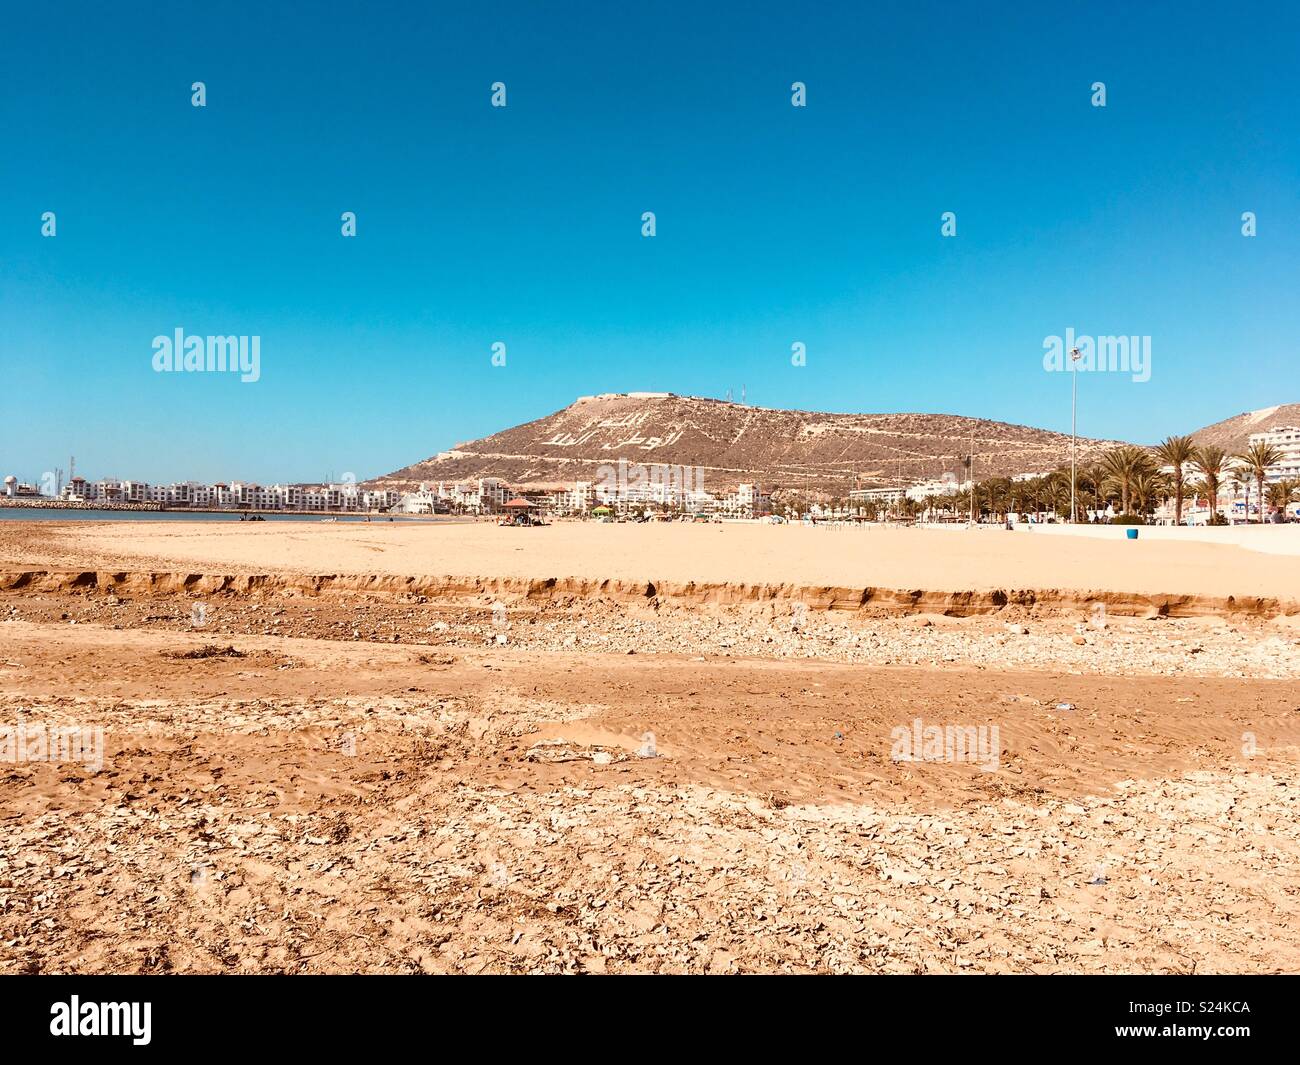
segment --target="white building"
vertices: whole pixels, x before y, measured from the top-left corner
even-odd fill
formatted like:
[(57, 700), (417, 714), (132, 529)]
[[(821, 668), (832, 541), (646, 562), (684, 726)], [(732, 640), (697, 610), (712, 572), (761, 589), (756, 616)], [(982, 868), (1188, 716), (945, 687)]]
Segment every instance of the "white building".
[(855, 489), (849, 492), (849, 502), (862, 504), (870, 502), (882, 503), (891, 505), (903, 500), (907, 490), (900, 488), (879, 487), (881, 488)]
[(21, 497), (37, 497), (41, 495), (40, 491), (32, 483), (21, 482), (13, 475), (7, 475), (4, 480), (4, 494), (10, 498)]
[(300, 510), (304, 508), (305, 498), (305, 493), (302, 485), (292, 485), (276, 486), (280, 500), (280, 505), (286, 509)]
[(507, 486), (497, 478), (483, 478), (478, 480), (478, 510), (486, 512), (493, 511), (500, 508), (506, 501), (509, 496), (509, 491)]
[(115, 502), (125, 501), (122, 482), (114, 478), (104, 478), (94, 484), (93, 489), (93, 498), (98, 501)]
[(728, 494), (722, 501), (723, 512), (730, 516), (745, 518), (756, 518), (764, 516), (770, 512), (770, 497), (762, 492), (760, 486), (750, 483), (743, 483), (738, 485), (736, 492)]
[(61, 498), (65, 500), (82, 502), (95, 500), (95, 486), (88, 483), (84, 477), (74, 476), (62, 490)]
[(1283, 480), (1300, 480), (1300, 426), (1274, 427), (1276, 428), (1250, 435), (1248, 443), (1253, 446), (1258, 443), (1269, 444), (1275, 447), (1282, 455), (1281, 461), (1276, 465), (1268, 467), (1266, 481), (1271, 484)]
[(559, 494), (558, 507), (567, 513), (588, 514), (596, 504), (595, 486), (590, 482), (582, 481), (575, 483), (570, 491)]
[(361, 499), (362, 506), (367, 510), (387, 510), (397, 505), (401, 495), (393, 490), (384, 490), (371, 490), (363, 493)]
[(431, 515), (447, 509), (445, 500), (427, 486), (421, 483), (418, 490), (401, 495), (393, 508), (402, 513)]
[[(949, 475), (941, 479), (923, 482), (913, 485), (906, 489), (906, 497), (914, 501), (922, 502), (929, 496), (942, 497), (954, 492), (969, 492), (969, 481), (959, 484), (954, 476)], [(1019, 475), (1012, 480), (1028, 480), (1039, 475)]]
[(454, 483), (449, 486), (440, 481), (435, 496), (450, 508), (480, 513), (489, 513), (498, 510), (510, 496), (510, 488), (499, 479), (490, 477), (471, 482)]

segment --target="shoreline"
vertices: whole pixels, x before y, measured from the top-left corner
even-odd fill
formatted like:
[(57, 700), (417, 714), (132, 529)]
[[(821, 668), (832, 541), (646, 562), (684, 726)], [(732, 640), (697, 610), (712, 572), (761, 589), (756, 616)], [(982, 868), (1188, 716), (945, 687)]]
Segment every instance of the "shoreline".
[(237, 516), (251, 514), (309, 518), (320, 517), (345, 517), (405, 520), (413, 518), (456, 518), (464, 516), (452, 515), (394, 514), (384, 511), (340, 510), (291, 510), (268, 508), (213, 508), (173, 507), (155, 503), (133, 503), (103, 504), (91, 502), (4, 500), (0, 502), (0, 510), (64, 510), (75, 513), (90, 512), (121, 513), (146, 513)]

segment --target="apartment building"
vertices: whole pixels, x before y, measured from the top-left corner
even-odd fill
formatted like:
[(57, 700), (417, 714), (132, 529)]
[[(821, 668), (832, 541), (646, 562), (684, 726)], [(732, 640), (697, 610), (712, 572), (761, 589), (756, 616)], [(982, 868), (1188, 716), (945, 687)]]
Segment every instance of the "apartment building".
[(368, 511), (374, 511), (387, 510), (398, 505), (401, 498), (401, 494), (393, 490), (365, 491), (361, 497), (361, 506)]
[(770, 514), (770, 498), (757, 484), (741, 483), (735, 493), (730, 493), (722, 499), (722, 508), (725, 515), (743, 518), (757, 518)]
[(595, 487), (591, 482), (585, 481), (575, 482), (572, 489), (566, 492), (556, 493), (557, 509), (564, 513), (575, 514), (588, 514), (597, 503)]
[(850, 503), (864, 504), (873, 502), (891, 505), (900, 502), (906, 494), (906, 490), (902, 488), (895, 488), (881, 487), (879, 488), (855, 489), (850, 491), (849, 496)]
[(72, 501), (89, 501), (93, 499), (94, 486), (88, 483), (84, 477), (74, 475), (63, 489), (61, 495), (62, 499)]
[(1269, 484), (1284, 480), (1300, 480), (1300, 427), (1294, 426), (1274, 428), (1260, 433), (1252, 434), (1248, 441), (1251, 446), (1260, 443), (1272, 445), (1282, 454), (1281, 462), (1268, 468), (1266, 479)]
[(436, 498), (450, 508), (478, 513), (490, 513), (499, 510), (510, 496), (511, 489), (499, 479), (490, 477), (468, 482), (454, 483), (449, 486), (441, 482), (437, 486)]
[(149, 498), (149, 485), (143, 482), (128, 480), (121, 483), (121, 489), (122, 501), (130, 503), (144, 503), (154, 501)]
[(262, 486), (252, 482), (219, 483), (207, 485), (192, 481), (153, 485), (139, 481), (108, 478), (92, 483), (77, 475), (61, 491), (60, 498), (69, 501), (116, 503), (152, 503), (164, 507), (304, 511), (343, 510), (384, 510), (397, 504), (401, 495), (393, 490), (363, 491), (355, 484), (324, 486), (314, 489), (294, 484)]
[(272, 486), (277, 500), (277, 506), (282, 509), (301, 510), (304, 505), (304, 489), (299, 485), (277, 485)]

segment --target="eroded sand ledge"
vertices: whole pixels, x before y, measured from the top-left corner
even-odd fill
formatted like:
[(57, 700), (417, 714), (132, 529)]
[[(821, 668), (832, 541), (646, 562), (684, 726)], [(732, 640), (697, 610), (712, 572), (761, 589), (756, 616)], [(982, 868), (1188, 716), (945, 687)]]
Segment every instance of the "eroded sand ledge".
[[(1224, 545), (1098, 543), (1072, 538), (710, 526), (514, 529), (361, 526), (55, 530), (0, 529), (0, 716), (104, 729), (103, 772), (51, 761), (10, 767), (0, 784), (7, 880), (0, 892), (0, 971), (155, 972), (1295, 972), (1300, 812), (1295, 765), (1300, 566)], [(893, 758), (893, 731), (918, 721), (998, 727), (996, 765)], [(1079, 625), (1095, 602), (1127, 620)], [(1231, 625), (1186, 615), (1237, 615)], [(554, 744), (572, 757), (535, 758)]]
[(959, 617), (993, 613), (1009, 606), (1056, 611), (1087, 611), (1096, 603), (1116, 615), (1181, 617), (1240, 616), (1267, 618), (1300, 613), (1300, 603), (1271, 597), (1187, 594), (1150, 594), (1064, 589), (1008, 589), (951, 591), (870, 587), (858, 588), (786, 583), (751, 583), (605, 579), (566, 577), (401, 576), (394, 574), (220, 574), (167, 571), (50, 570), (0, 570), (0, 592), (32, 591), (69, 594), (99, 592), (138, 596), (245, 596), (267, 594), (314, 596), (360, 594), (389, 599), (416, 596), (428, 599), (466, 600), (492, 595), (508, 602), (598, 598), (625, 603), (658, 602), (674, 606), (709, 605), (733, 606), (802, 603), (813, 609), (865, 612), (873, 616), (930, 613)]

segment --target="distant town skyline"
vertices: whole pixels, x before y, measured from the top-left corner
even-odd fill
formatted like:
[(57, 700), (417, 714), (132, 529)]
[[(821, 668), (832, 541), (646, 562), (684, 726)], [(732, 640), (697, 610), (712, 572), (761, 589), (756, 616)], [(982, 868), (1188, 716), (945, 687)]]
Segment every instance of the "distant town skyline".
[(1300, 13), (1282, 4), (1242, 3), (1225, 15), (1173, 4), (1094, 4), (1073, 12), (924, 3), (895, 8), (663, 4), (634, 13), (590, 3), (433, 10), (413, 4), (322, 4), (309, 12), (90, 8), (57, 3), (7, 13), (0, 53), (0, 403), (0, 468), (27, 480), (63, 466), (73, 453), (87, 477), (318, 482), (330, 471), (364, 480), (564, 407), (580, 394), (654, 389), (806, 411), (949, 413), (1070, 432), (1070, 377), (1052, 368), (1078, 342), (1130, 340), (1123, 365), (1079, 379), (1079, 434), (1148, 444), (1246, 411), (1300, 400), (1294, 353), (1300, 310), (1293, 291), (1300, 251), (1300, 123), (1291, 86)]

